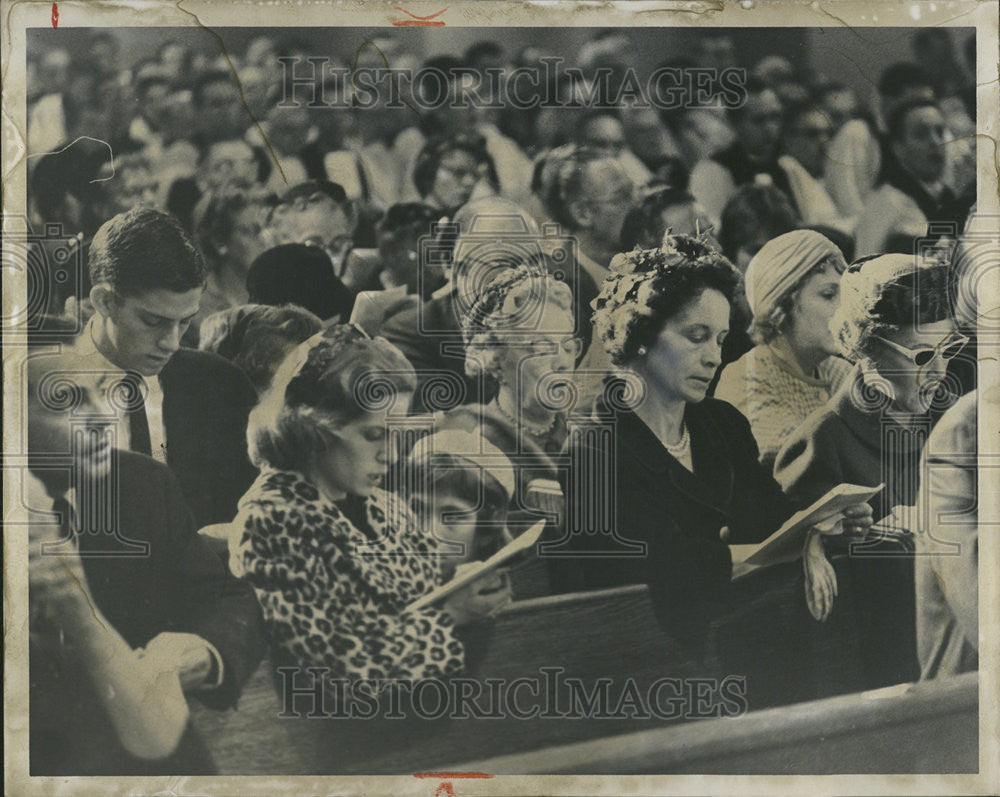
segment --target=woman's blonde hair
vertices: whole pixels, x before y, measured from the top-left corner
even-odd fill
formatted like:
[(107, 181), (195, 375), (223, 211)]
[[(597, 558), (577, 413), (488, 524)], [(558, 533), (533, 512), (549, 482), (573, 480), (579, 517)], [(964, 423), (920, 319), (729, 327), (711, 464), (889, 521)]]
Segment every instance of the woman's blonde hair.
[(337, 325), (317, 334), (293, 350), (278, 369), (270, 386), (250, 415), (247, 436), (250, 459), (258, 467), (269, 466), (284, 470), (302, 470), (312, 457), (327, 447), (330, 433), (372, 411), (388, 407), (398, 394), (414, 392), (417, 383), (414, 368), (397, 348), (382, 338), (371, 338), (353, 326)]
[(546, 307), (554, 306), (573, 314), (573, 295), (569, 287), (549, 274), (542, 264), (533, 263), (499, 271), (482, 291), (463, 320), (462, 329), (466, 351), (465, 370), (468, 375), (474, 377), (484, 374), (494, 379), (498, 378), (502, 367), (501, 356), (506, 345), (522, 340), (524, 335), (540, 329), (539, 324)]

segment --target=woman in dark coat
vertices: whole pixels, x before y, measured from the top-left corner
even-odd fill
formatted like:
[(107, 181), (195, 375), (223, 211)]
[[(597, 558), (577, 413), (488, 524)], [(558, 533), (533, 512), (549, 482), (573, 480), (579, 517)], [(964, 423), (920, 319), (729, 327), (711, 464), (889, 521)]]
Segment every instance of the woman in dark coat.
[[(889, 529), (851, 550), (853, 587), (860, 596), (863, 647), (869, 673), (888, 672), (887, 681), (904, 682), (917, 678), (913, 548), (910, 517), (920, 480), (920, 458), (926, 440), (937, 418), (954, 400), (957, 381), (947, 373), (949, 361), (960, 352), (966, 339), (958, 332), (950, 303), (948, 266), (921, 264), (913, 255), (891, 254), (859, 261), (850, 267), (841, 280), (841, 304), (830, 325), (845, 355), (856, 362), (854, 371), (825, 406), (813, 413), (784, 444), (775, 461), (775, 476), (794, 502), (805, 507), (834, 486), (844, 482), (874, 487), (886, 485), (871, 501), (875, 516)], [(831, 541), (834, 551), (843, 547)]]
[(949, 361), (961, 351), (966, 339), (958, 332), (950, 302), (948, 265), (921, 266), (913, 255), (891, 254), (860, 261), (850, 267), (841, 280), (841, 304), (830, 324), (843, 353), (857, 365), (826, 405), (815, 412), (788, 438), (776, 457), (775, 476), (796, 504), (808, 505), (836, 485), (846, 482), (873, 487), (885, 482), (885, 488), (871, 501), (877, 518), (883, 518), (898, 506), (913, 505), (918, 487), (918, 465), (923, 445), (936, 419), (954, 402), (957, 380), (947, 374)]
[[(701, 240), (671, 235), (660, 249), (635, 251), (612, 260), (612, 273), (595, 303), (594, 328), (622, 377), (610, 382), (589, 423), (571, 430), (567, 536), (549, 551), (554, 585), (563, 590), (593, 589), (637, 582), (649, 584), (654, 607), (666, 631), (676, 639), (692, 638), (732, 605), (730, 544), (756, 543), (766, 538), (792, 514), (793, 506), (758, 459), (759, 453), (746, 418), (728, 403), (705, 397), (721, 358), (722, 344), (729, 330), (730, 304), (740, 280), (732, 264)], [(807, 584), (810, 600), (826, 613), (832, 605), (832, 577), (822, 562)], [(872, 518), (868, 507), (851, 507), (846, 523), (854, 533), (865, 531)], [(805, 548), (815, 561), (814, 531)]]

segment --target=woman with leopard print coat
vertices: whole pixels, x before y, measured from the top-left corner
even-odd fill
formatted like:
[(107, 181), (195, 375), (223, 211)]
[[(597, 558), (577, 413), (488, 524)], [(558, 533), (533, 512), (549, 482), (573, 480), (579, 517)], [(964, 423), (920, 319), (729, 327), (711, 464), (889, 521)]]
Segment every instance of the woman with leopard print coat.
[(406, 607), (442, 582), (437, 540), (418, 526), (404, 502), (379, 488), (387, 463), (396, 458), (386, 421), (391, 414), (406, 413), (416, 382), (414, 370), (398, 350), (383, 339), (371, 339), (352, 327), (339, 325), (305, 342), (288, 356), (250, 419), (248, 438), (251, 457), (262, 473), (241, 501), (230, 541), (230, 562), (234, 573), (252, 583), (263, 609), (267, 630), (280, 657), (302, 666), (329, 666), (331, 678), (378, 679), (445, 677), (462, 672), (465, 651), (454, 629), (485, 615), (510, 598), (497, 584), (478, 582), (454, 594), (439, 607), (407, 612)]

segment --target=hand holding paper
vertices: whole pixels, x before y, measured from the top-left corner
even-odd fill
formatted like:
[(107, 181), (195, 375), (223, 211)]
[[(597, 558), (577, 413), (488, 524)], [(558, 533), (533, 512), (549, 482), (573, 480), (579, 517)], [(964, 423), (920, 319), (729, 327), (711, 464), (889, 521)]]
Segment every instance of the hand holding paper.
[(533, 547), (540, 537), (545, 527), (545, 520), (541, 520), (485, 561), (474, 563), (470, 563), (457, 569), (455, 577), (445, 584), (420, 598), (407, 607), (407, 611), (416, 611), (430, 606), (459, 591), (464, 587), (496, 570), (500, 565), (519, 553)]
[[(503, 608), (511, 602), (511, 588), (506, 575), (496, 570), (487, 575), (483, 575), (443, 600), (442, 609), (452, 616), (458, 627), (484, 618)], [(465, 563), (456, 569), (456, 578), (461, 576), (464, 570), (476, 567), (478, 563)]]

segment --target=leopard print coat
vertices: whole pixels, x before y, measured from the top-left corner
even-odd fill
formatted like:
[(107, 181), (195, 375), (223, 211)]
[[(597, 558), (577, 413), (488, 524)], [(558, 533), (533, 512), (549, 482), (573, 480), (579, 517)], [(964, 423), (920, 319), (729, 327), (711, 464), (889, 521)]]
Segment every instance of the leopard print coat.
[(329, 666), (331, 677), (354, 679), (417, 679), (460, 674), (464, 664), (464, 647), (455, 636), (453, 619), (439, 608), (408, 612), (405, 607), (441, 583), (437, 541), (417, 527), (414, 517), (394, 495), (377, 489), (365, 503), (368, 524), (375, 533), (374, 541), (352, 523), (336, 504), (328, 500), (299, 473), (265, 469), (241, 501), (230, 541), (230, 564), (234, 573), (251, 583), (261, 604), (269, 637), (278, 650), (302, 666)]

